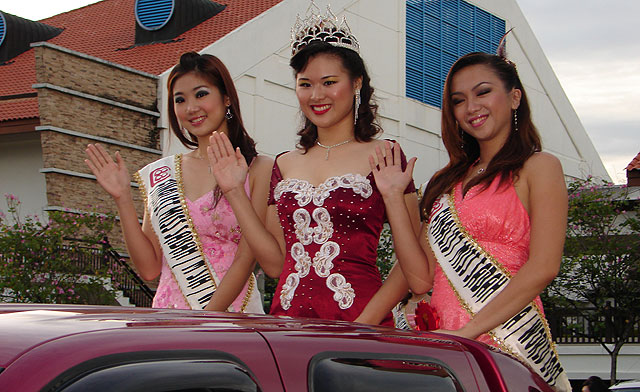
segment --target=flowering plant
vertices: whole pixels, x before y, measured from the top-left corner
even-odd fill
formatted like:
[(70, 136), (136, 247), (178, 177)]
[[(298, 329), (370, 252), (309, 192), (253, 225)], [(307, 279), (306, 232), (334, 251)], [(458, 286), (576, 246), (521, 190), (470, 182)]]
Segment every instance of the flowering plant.
[(64, 211), (50, 211), (46, 220), (42, 220), (36, 216), (22, 217), (19, 212), (21, 203), (16, 196), (7, 193), (5, 197), (7, 205), (7, 213), (0, 211), (0, 302), (71, 303), (114, 304), (114, 288), (109, 279), (109, 267), (101, 264), (99, 254), (101, 241), (114, 225), (115, 219), (113, 215)]

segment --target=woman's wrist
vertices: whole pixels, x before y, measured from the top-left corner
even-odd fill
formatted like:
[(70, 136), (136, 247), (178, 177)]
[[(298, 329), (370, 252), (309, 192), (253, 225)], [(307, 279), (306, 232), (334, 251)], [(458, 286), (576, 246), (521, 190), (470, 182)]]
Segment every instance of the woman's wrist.
[(123, 191), (121, 195), (117, 196), (112, 196), (115, 202), (118, 207), (122, 207), (134, 204), (133, 197), (131, 193), (131, 191), (127, 190)]
[(238, 185), (225, 190), (226, 189), (222, 189), (222, 191), (226, 199), (228, 200), (241, 197), (246, 195), (243, 185)]
[(400, 203), (404, 204), (404, 193), (401, 191), (393, 191), (382, 194), (383, 199), (387, 204)]

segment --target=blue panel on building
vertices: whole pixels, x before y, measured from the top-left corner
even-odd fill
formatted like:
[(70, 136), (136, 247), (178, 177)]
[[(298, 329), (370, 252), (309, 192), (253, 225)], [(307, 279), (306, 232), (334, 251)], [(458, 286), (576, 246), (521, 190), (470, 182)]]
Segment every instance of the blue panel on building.
[(136, 0), (135, 5), (135, 13), (138, 24), (143, 28), (147, 30), (158, 30), (167, 24), (171, 18), (175, 7), (174, 0)]
[(506, 25), (505, 21), (463, 0), (406, 0), (406, 96), (440, 108), (443, 85), (450, 67), (457, 58), (465, 54), (476, 51), (495, 53), (500, 40), (505, 32)]
[(3, 14), (0, 11), (0, 46), (1, 46), (5, 38), (6, 34), (6, 22)]

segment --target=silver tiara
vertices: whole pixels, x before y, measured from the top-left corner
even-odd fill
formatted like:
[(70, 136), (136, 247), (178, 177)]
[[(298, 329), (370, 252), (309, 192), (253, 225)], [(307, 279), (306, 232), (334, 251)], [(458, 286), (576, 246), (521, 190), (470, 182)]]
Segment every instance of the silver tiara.
[(359, 53), (359, 44), (356, 38), (352, 34), (344, 16), (341, 21), (331, 12), (329, 5), (327, 8), (327, 14), (322, 16), (319, 8), (312, 0), (306, 12), (306, 16), (302, 20), (298, 14), (295, 23), (291, 31), (291, 39), (292, 57), (307, 45), (316, 42), (325, 42), (337, 47), (347, 48)]

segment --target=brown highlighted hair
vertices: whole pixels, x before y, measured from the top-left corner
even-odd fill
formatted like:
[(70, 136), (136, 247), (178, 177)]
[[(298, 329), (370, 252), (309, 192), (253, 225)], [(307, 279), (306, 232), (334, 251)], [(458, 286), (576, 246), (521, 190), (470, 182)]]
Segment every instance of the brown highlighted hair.
[(186, 52), (180, 57), (180, 61), (172, 70), (167, 80), (168, 96), (168, 114), (172, 131), (184, 146), (190, 149), (196, 149), (198, 144), (197, 138), (192, 134), (181, 129), (174, 108), (174, 101), (173, 88), (176, 80), (188, 73), (192, 72), (210, 83), (218, 89), (222, 95), (228, 97), (230, 104), (229, 108), (233, 116), (227, 123), (230, 141), (234, 148), (239, 147), (242, 154), (249, 165), (257, 153), (253, 139), (247, 133), (242, 120), (237, 92), (235, 86), (228, 70), (221, 60), (215, 56), (206, 54), (202, 55), (194, 52)]
[(490, 68), (503, 83), (504, 87), (507, 92), (515, 88), (521, 91), (520, 105), (517, 109), (517, 132), (512, 115), (512, 129), (505, 144), (493, 158), (483, 174), (472, 179), (465, 187), (464, 192), (479, 183), (487, 187), (496, 176), (501, 176), (501, 185), (506, 184), (512, 177), (516, 176), (528, 158), (536, 152), (541, 151), (541, 141), (538, 132), (531, 119), (531, 113), (526, 93), (521, 82), (514, 63), (501, 56), (477, 52), (473, 52), (461, 57), (453, 64), (446, 79), (442, 99), (442, 139), (449, 156), (450, 161), (446, 166), (434, 174), (428, 184), (421, 202), (421, 214), (424, 219), (428, 218), (433, 204), (441, 195), (450, 192), (457, 183), (463, 180), (470, 166), (479, 158), (480, 150), (476, 139), (460, 129), (454, 117), (451, 95), (451, 82), (457, 72), (469, 66), (476, 65), (484, 65)]
[[(341, 61), (342, 65), (353, 81), (362, 76), (362, 85), (360, 90), (361, 102), (358, 111), (358, 119), (354, 129), (355, 139), (362, 142), (370, 141), (376, 135), (383, 131), (376, 119), (378, 106), (373, 99), (374, 88), (370, 85), (370, 78), (363, 60), (358, 53), (350, 49), (334, 46), (325, 42), (315, 42), (306, 46), (290, 59), (290, 64), (296, 75), (304, 70), (311, 59), (322, 54), (330, 55)], [(297, 134), (301, 137), (298, 145), (306, 151), (316, 143), (317, 137), (317, 127), (305, 116), (305, 125)]]

